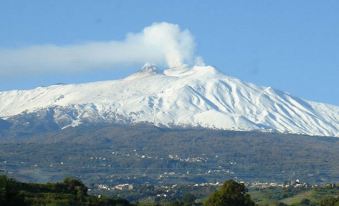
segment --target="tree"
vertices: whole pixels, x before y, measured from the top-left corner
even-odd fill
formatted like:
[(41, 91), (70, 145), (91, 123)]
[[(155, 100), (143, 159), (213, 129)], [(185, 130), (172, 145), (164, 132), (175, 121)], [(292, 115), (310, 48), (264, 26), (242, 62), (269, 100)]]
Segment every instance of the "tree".
[(76, 201), (84, 201), (84, 200), (87, 195), (88, 188), (79, 180), (74, 178), (73, 178), (68, 177), (64, 179), (63, 184), (66, 185), (66, 188), (69, 192), (74, 194), (76, 198)]
[(182, 202), (183, 200), (183, 205), (186, 206), (192, 206), (194, 203), (196, 199), (196, 198), (193, 194), (189, 193), (186, 193), (183, 197)]
[(308, 199), (302, 199), (299, 204), (301, 206), (308, 206), (312, 205), (311, 201)]
[(13, 179), (7, 177), (3, 175), (1, 175), (0, 178), (0, 205), (13, 206), (25, 206), (26, 204), (24, 201), (24, 196), (20, 190), (20, 184)]
[(280, 202), (276, 204), (278, 205), (276, 206), (288, 206), (288, 205), (282, 202)]
[(328, 197), (328, 198), (321, 200), (320, 205), (321, 206), (339, 206), (339, 197)]
[(232, 180), (228, 180), (223, 184), (221, 188), (211, 195), (210, 195), (205, 203), (205, 206), (255, 206), (255, 204), (251, 199), (249, 194), (247, 194), (247, 190), (244, 184), (237, 183), (236, 181)]

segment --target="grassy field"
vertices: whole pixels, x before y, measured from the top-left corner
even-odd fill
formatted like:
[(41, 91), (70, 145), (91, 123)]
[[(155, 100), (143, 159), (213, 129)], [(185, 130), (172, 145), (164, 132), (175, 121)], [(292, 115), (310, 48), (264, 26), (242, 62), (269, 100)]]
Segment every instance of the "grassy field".
[(303, 200), (307, 199), (314, 205), (320, 205), (320, 201), (327, 198), (332, 197), (339, 197), (339, 187), (337, 186), (335, 187), (329, 187), (307, 188), (284, 189), (282, 188), (272, 188), (257, 190), (252, 190), (249, 192), (253, 200), (260, 206), (275, 206), (279, 203), (283, 203), (287, 205), (299, 205)]

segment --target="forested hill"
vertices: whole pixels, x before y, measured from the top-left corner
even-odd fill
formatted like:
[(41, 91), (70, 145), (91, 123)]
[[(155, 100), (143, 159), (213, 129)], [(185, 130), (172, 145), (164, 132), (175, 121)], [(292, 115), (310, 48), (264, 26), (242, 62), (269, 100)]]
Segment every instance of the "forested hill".
[(339, 182), (339, 138), (302, 136), (302, 135), (272, 133), (250, 132), (241, 132), (201, 129), (167, 129), (144, 125), (127, 126), (123, 125), (98, 125), (96, 126), (81, 126), (60, 131), (38, 135), (30, 135), (29, 130), (21, 131), (22, 136), (18, 137), (13, 134), (9, 134), (0, 139), (0, 168), (7, 170), (22, 180), (37, 182), (56, 181), (61, 179), (65, 176), (75, 176), (80, 178), (87, 184), (121, 184), (125, 183), (138, 184), (148, 183), (157, 184), (197, 183), (221, 181), (228, 179), (237, 179), (247, 181), (255, 181), (284, 182), (298, 179), (308, 183), (328, 183)]

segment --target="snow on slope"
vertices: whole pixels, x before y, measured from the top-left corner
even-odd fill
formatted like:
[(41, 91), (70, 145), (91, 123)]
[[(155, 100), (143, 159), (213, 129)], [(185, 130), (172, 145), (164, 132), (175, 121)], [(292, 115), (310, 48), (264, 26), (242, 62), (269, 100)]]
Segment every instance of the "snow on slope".
[(89, 122), (113, 122), (120, 121), (128, 123), (145, 122), (152, 123), (159, 126), (201, 127), (245, 131), (255, 130), (314, 135), (331, 136), (339, 137), (339, 107), (307, 101), (268, 87), (261, 87), (226, 76), (209, 66), (195, 66), (191, 69), (185, 68), (174, 68), (163, 71), (158, 71), (155, 66), (147, 65), (140, 71), (124, 79), (81, 84), (59, 85), (54, 85), (47, 87), (41, 87), (31, 90), (19, 90), (0, 92), (0, 117), (5, 119), (29, 113), (38, 113), (47, 109), (52, 110), (53, 118), (63, 128)]

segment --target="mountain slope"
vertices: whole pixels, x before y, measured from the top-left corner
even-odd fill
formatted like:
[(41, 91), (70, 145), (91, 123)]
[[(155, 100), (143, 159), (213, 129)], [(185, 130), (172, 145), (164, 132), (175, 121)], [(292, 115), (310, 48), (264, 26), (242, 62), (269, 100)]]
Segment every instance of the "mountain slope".
[[(31, 90), (19, 90), (0, 92), (0, 118), (10, 121), (14, 121), (28, 115), (40, 119), (47, 118), (54, 121), (61, 128), (78, 125), (84, 123), (111, 122), (121, 122), (125, 123), (148, 122), (159, 126), (178, 127), (202, 127), (233, 130), (246, 130), (275, 131), (285, 133), (296, 133), (312, 135), (333, 136), (339, 137), (339, 107), (307, 101), (268, 87), (261, 87), (226, 76), (220, 73), (212, 67), (195, 66), (191, 69), (185, 68), (173, 68), (161, 72), (151, 65), (146, 65), (141, 71), (120, 80), (96, 82), (83, 84), (55, 85), (47, 87), (41, 87)], [(30, 124), (29, 118), (24, 118), (27, 124)]]

